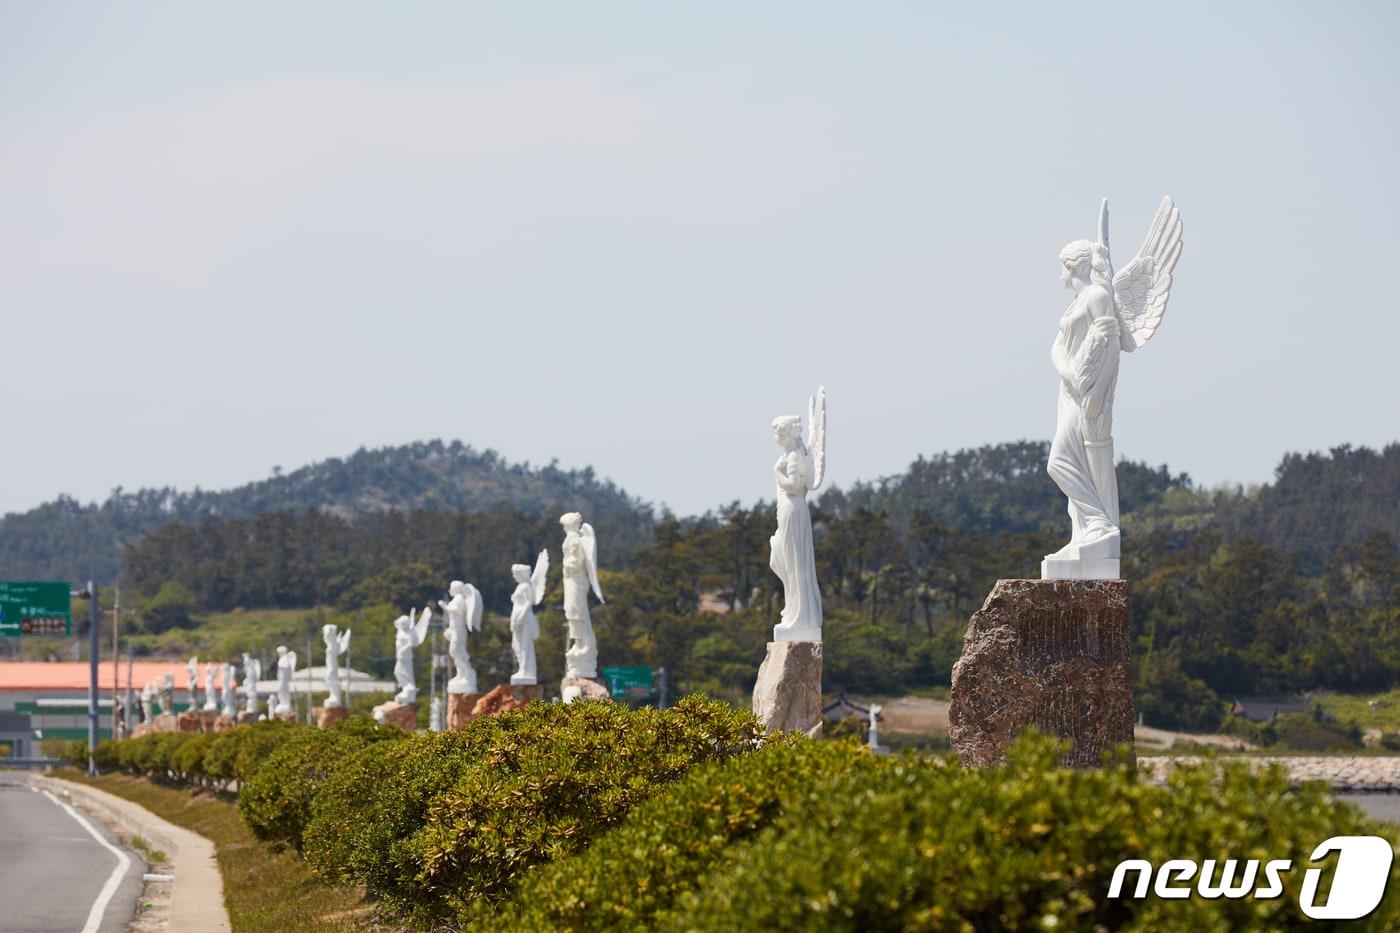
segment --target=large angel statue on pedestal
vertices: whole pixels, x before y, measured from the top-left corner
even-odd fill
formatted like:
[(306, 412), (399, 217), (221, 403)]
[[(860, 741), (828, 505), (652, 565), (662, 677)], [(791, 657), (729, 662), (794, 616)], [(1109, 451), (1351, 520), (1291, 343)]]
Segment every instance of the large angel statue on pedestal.
[(278, 686), (275, 705), (270, 711), (270, 715), (289, 715), (293, 713), (292, 700), (292, 683), (296, 668), (297, 660), (296, 652), (288, 649), (286, 645), (279, 645), (276, 650), (278, 656), (277, 667), (277, 674)]
[(565, 679), (595, 679), (597, 675), (597, 645), (591, 622), (588, 600), (590, 588), (601, 603), (605, 602), (598, 579), (597, 566), (597, 540), (593, 527), (583, 521), (580, 512), (570, 512), (561, 517), (559, 522), (566, 532), (562, 548), (563, 557), (564, 611), (568, 629), (569, 643), (565, 655), (566, 666)]
[(481, 630), (484, 607), (482, 597), (474, 585), (460, 581), (452, 581), (449, 587), (450, 601), (438, 601), (445, 617), (448, 651), (453, 663), (455, 674), (447, 683), (447, 692), (453, 694), (474, 694), (478, 692), (476, 672), (470, 661), (468, 646), (468, 632)]
[(215, 663), (209, 661), (205, 666), (205, 702), (202, 708), (203, 712), (218, 712), (218, 695), (215, 684), (217, 667)]
[(339, 658), (348, 651), (352, 631), (348, 629), (339, 633), (335, 624), (325, 624), (322, 629), (326, 653), (325, 680), (329, 696), (324, 705), (324, 709), (338, 708), (344, 705), (339, 672)]
[(1120, 353), (1133, 351), (1150, 340), (1163, 318), (1183, 240), (1180, 214), (1169, 197), (1163, 198), (1143, 246), (1133, 260), (1115, 274), (1110, 257), (1107, 200), (1100, 207), (1098, 241), (1077, 240), (1061, 250), (1061, 282), (1076, 295), (1061, 318), (1051, 358), (1060, 377), (1056, 429), (1047, 470), (1067, 499), (1073, 534), (1069, 543), (1042, 562), (1042, 579), (1118, 579), (1121, 541), (1112, 433), (1112, 412)]
[(416, 704), (417, 694), (413, 652), (415, 648), (422, 644), (427, 635), (432, 612), (430, 607), (425, 607), (415, 623), (411, 612), (395, 619), (395, 661), (394, 674), (399, 690), (393, 700), (401, 704)]
[(245, 701), (245, 712), (257, 715), (259, 711), (259, 699), (257, 687), (262, 673), (260, 660), (251, 654), (246, 652), (242, 654), (243, 663)]
[(543, 600), (549, 566), (548, 551), (542, 550), (539, 554), (533, 570), (527, 564), (515, 564), (511, 567), (513, 579), (518, 583), (512, 595), (512, 610), (510, 620), (512, 650), (516, 661), (516, 669), (510, 680), (511, 685), (537, 685), (537, 669), (534, 643), (539, 635), (539, 625), (534, 609)]
[(773, 641), (821, 642), (822, 608), (815, 567), (813, 532), (806, 495), (820, 487), (824, 479), (826, 436), (826, 390), (821, 386), (809, 400), (807, 435), (804, 440), (801, 416), (791, 415), (776, 417), (772, 423), (773, 435), (782, 452), (773, 469), (777, 488), (777, 530), (770, 540), (770, 567), (783, 583), (784, 603), (780, 622), (773, 630)]

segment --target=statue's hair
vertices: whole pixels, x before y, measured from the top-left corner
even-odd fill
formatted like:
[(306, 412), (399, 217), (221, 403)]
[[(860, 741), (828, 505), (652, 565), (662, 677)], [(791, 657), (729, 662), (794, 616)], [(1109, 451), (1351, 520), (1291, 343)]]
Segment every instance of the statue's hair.
[(1060, 256), (1061, 260), (1069, 262), (1076, 269), (1086, 261), (1089, 265), (1089, 281), (1106, 289), (1111, 296), (1113, 292), (1112, 284), (1108, 276), (1108, 258), (1102, 245), (1087, 239), (1080, 239), (1072, 242), (1062, 249)]
[(523, 574), (528, 578), (532, 571), (532, 569), (529, 565), (516, 563), (511, 566), (511, 570), (513, 577), (517, 577)]
[(800, 416), (794, 415), (784, 415), (773, 419), (772, 425), (773, 431), (786, 430), (792, 432), (800, 437), (801, 427), (801, 420)]

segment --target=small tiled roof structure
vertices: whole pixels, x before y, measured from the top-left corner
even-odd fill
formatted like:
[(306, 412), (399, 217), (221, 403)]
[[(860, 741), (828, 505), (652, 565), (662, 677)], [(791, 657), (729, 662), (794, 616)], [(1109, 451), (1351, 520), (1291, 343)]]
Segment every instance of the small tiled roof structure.
[(1303, 695), (1262, 695), (1260, 696), (1240, 696), (1235, 699), (1231, 709), (1232, 714), (1257, 722), (1271, 721), (1281, 714), (1290, 713), (1300, 713), (1309, 714), (1313, 712), (1313, 704)]
[[(0, 662), (0, 691), (87, 690), (89, 686), (89, 662)], [(167, 661), (140, 661), (132, 663), (131, 682), (137, 691), (149, 681), (173, 672), (176, 677), (176, 688), (183, 689), (186, 677), (183, 664)], [(98, 687), (100, 691), (111, 691), (113, 687), (113, 666), (110, 659), (98, 664)], [(118, 690), (127, 686), (127, 664), (123, 659), (118, 665)]]

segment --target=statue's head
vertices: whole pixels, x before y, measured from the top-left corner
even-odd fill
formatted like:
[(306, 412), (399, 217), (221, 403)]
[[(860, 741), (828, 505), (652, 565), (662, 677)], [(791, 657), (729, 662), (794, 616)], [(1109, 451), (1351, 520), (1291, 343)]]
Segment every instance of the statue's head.
[(562, 527), (569, 533), (574, 533), (578, 532), (582, 524), (582, 515), (578, 512), (571, 512), (562, 516), (559, 520)]
[(772, 429), (775, 441), (780, 448), (787, 448), (795, 439), (800, 439), (801, 433), (801, 417), (794, 415), (786, 415), (775, 418), (772, 423)]
[(1082, 285), (1092, 283), (1108, 286), (1108, 262), (1106, 251), (1098, 244), (1086, 238), (1070, 242), (1060, 253), (1062, 269), (1060, 279), (1065, 288), (1074, 289), (1076, 280)]
[(288, 652), (288, 648), (284, 645), (280, 645), (276, 647), (276, 652), (279, 658), (283, 656)]
[(513, 564), (511, 567), (511, 572), (514, 579), (517, 583), (526, 583), (530, 581), (531, 575), (531, 568), (525, 564)]
[(406, 633), (411, 626), (411, 620), (409, 616), (405, 615), (402, 615), (394, 621), (394, 625), (397, 630), (402, 633)]
[(329, 642), (335, 639), (337, 632), (337, 627), (333, 624), (325, 624), (322, 628), (323, 639)]
[(453, 596), (461, 595), (465, 590), (465, 582), (458, 580), (453, 580), (449, 586), (449, 594)]

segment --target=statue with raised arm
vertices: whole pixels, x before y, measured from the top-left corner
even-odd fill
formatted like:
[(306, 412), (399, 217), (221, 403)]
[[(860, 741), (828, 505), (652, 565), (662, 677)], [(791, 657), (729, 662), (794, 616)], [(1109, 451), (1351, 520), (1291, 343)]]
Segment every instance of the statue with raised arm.
[(395, 659), (394, 676), (399, 689), (394, 698), (395, 702), (402, 704), (416, 704), (417, 693), (413, 651), (426, 639), (431, 618), (431, 607), (425, 607), (415, 623), (411, 612), (395, 619)]
[(162, 691), (161, 695), (162, 699), (163, 713), (172, 715), (175, 715), (174, 697), (175, 687), (175, 674), (173, 669), (163, 676), (161, 683)]
[(1132, 261), (1115, 273), (1110, 258), (1107, 199), (1101, 205), (1097, 241), (1076, 240), (1061, 250), (1061, 283), (1076, 294), (1060, 320), (1051, 358), (1059, 377), (1056, 429), (1046, 470), (1067, 498), (1071, 525), (1071, 541), (1042, 562), (1042, 579), (1117, 579), (1120, 575), (1121, 539), (1112, 432), (1112, 414), (1120, 354), (1140, 348), (1153, 336), (1163, 317), (1182, 243), (1180, 214), (1168, 196), (1161, 202), (1144, 244)]
[(198, 685), (198, 660), (196, 656), (193, 656), (188, 659), (186, 670), (187, 674), (187, 687), (189, 695), (189, 709), (193, 711), (198, 708), (198, 699), (197, 695)]
[(230, 661), (223, 667), (222, 688), (222, 716), (232, 719), (237, 717), (236, 682), (236, 665)]
[(205, 701), (202, 708), (203, 712), (218, 712), (218, 693), (215, 685), (217, 673), (217, 667), (215, 663), (209, 661), (205, 666), (205, 685), (204, 689)]
[(566, 666), (565, 679), (595, 679), (597, 675), (597, 645), (591, 621), (588, 599), (590, 588), (601, 604), (605, 602), (598, 579), (597, 540), (593, 527), (583, 521), (580, 512), (570, 512), (561, 517), (559, 522), (566, 532), (562, 547), (563, 563), (564, 612), (568, 631), (569, 642), (565, 655)]
[(279, 645), (276, 650), (278, 656), (277, 667), (278, 690), (276, 696), (276, 704), (273, 715), (289, 715), (293, 713), (292, 698), (292, 684), (297, 662), (297, 655), (295, 651), (290, 650), (284, 645)]
[(773, 630), (773, 641), (821, 642), (822, 609), (820, 592), (816, 575), (813, 531), (806, 495), (819, 488), (824, 479), (826, 447), (826, 389), (820, 386), (815, 396), (809, 398), (807, 431), (804, 439), (801, 417), (794, 415), (780, 416), (771, 422), (774, 439), (782, 452), (774, 467), (777, 492), (777, 530), (770, 540), (770, 567), (783, 583), (784, 603), (780, 622)]
[(534, 609), (543, 600), (549, 566), (548, 551), (542, 550), (537, 557), (533, 571), (528, 564), (512, 564), (512, 575), (517, 585), (512, 595), (512, 610), (510, 620), (512, 650), (516, 661), (516, 669), (510, 678), (511, 685), (537, 685), (537, 669), (534, 643), (539, 635), (539, 625)]
[(250, 653), (245, 652), (242, 656), (243, 662), (245, 700), (245, 712), (250, 713), (256, 717), (259, 711), (258, 683), (261, 678), (261, 661)]
[(347, 629), (343, 632), (339, 632), (334, 624), (327, 624), (322, 627), (323, 640), (326, 651), (325, 680), (329, 696), (323, 707), (327, 709), (341, 708), (344, 704), (340, 679), (339, 658), (347, 652), (350, 644), (351, 630)]
[(448, 681), (447, 692), (454, 694), (477, 694), (477, 675), (471, 663), (468, 647), (468, 633), (481, 630), (484, 606), (480, 593), (472, 584), (453, 580), (449, 587), (449, 601), (438, 601), (444, 614), (448, 651), (454, 665), (455, 675)]

